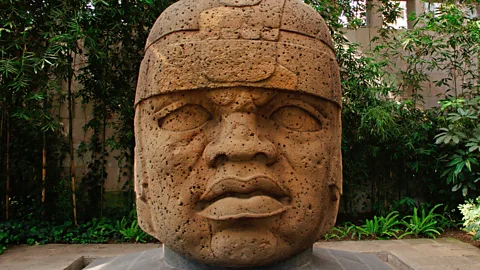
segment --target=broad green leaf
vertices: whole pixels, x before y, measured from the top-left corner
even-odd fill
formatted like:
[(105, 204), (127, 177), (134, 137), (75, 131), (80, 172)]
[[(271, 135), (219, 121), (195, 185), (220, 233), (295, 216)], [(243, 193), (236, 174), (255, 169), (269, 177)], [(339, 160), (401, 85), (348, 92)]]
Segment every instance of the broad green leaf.
[(455, 185), (452, 189), (453, 192), (455, 192), (459, 190), (462, 186), (462, 185), (463, 184), (459, 183)]
[(453, 166), (461, 162), (463, 162), (463, 159), (461, 158), (456, 158), (452, 160), (447, 166)]
[(474, 152), (475, 150), (479, 150), (479, 146), (477, 145), (473, 145), (475, 146), (471, 146), (469, 149), (469, 152)]
[(465, 162), (466, 166), (470, 172), (471, 170), (472, 172), (471, 165), (471, 164), (469, 160), (466, 160)]
[(435, 142), (435, 144), (440, 144), (444, 142), (445, 138), (445, 136), (443, 135), (439, 137), (438, 137)]
[(455, 169), (454, 172), (454, 173), (458, 175), (463, 169), (465, 167), (466, 163), (467, 162), (462, 162), (457, 164)]
[(452, 137), (452, 135), (446, 135), (445, 138), (444, 143), (447, 144), (451, 141)]

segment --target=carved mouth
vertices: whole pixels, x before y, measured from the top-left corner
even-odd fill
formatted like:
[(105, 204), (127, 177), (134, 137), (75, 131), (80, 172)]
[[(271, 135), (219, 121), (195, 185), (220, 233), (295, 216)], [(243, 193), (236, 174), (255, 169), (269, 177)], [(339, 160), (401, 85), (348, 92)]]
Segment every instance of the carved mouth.
[(224, 220), (244, 218), (263, 218), (273, 216), (282, 213), (290, 208), (290, 197), (284, 188), (283, 188), (274, 180), (266, 176), (255, 176), (257, 177), (243, 178), (232, 177), (218, 180), (207, 186), (206, 192), (201, 196), (198, 214), (209, 219), (216, 220)]

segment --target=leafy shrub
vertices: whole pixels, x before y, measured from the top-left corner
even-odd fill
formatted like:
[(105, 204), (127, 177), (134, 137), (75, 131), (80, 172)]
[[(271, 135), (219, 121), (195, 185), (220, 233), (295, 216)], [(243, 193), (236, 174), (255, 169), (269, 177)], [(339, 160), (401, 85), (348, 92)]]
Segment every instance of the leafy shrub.
[(407, 216), (403, 218), (402, 223), (405, 227), (405, 233), (401, 237), (408, 235), (413, 235), (416, 237), (423, 236), (427, 237), (434, 238), (439, 235), (443, 228), (439, 225), (445, 220), (444, 216), (433, 212), (442, 204), (438, 204), (428, 211), (423, 206), (419, 209), (416, 207), (414, 207), (412, 215)]
[[(400, 239), (408, 235), (416, 237), (425, 237), (434, 238), (440, 234), (445, 228), (457, 228), (458, 222), (451, 218), (447, 211), (447, 207), (444, 208), (444, 214), (438, 214), (434, 211), (443, 205), (439, 204), (431, 208), (426, 205), (414, 206), (410, 215), (405, 216), (401, 219), (398, 211), (393, 211), (384, 216), (376, 216), (372, 219), (367, 219), (360, 225), (356, 225), (352, 223), (348, 222), (333, 228), (330, 232), (325, 235), (325, 240), (330, 240), (334, 239), (341, 240), (347, 238), (360, 240), (364, 237), (377, 239), (381, 240), (393, 238)], [(477, 229), (480, 221), (480, 203), (476, 206)], [(407, 200), (410, 204), (413, 201)], [(480, 198), (477, 201), (480, 202)]]
[(136, 217), (137, 217), (135, 209), (130, 212), (130, 213), (128, 218), (124, 216), (119, 222), (118, 219), (112, 229), (117, 235), (117, 238), (121, 238), (125, 240), (123, 241), (129, 242), (144, 243), (148, 241), (152, 241), (155, 239), (149, 235), (142, 230), (139, 225)]
[(2, 254), (4, 250), (8, 249), (7, 248), (7, 245), (10, 244), (10, 240), (8, 232), (8, 229), (7, 231), (4, 225), (3, 227), (1, 223), (0, 226), (0, 254)]
[(459, 190), (462, 191), (463, 196), (467, 196), (468, 192), (477, 190), (475, 185), (480, 179), (480, 174), (479, 172), (480, 166), (479, 162), (480, 158), (480, 123), (479, 119), (480, 111), (480, 96), (475, 96), (471, 98), (465, 97), (454, 98), (443, 101), (442, 111), (444, 111), (443, 122), (443, 126), (440, 130), (440, 132), (436, 137), (436, 144), (441, 144), (446, 151), (446, 155), (442, 159), (446, 165), (441, 176), (446, 178), (447, 183), (452, 185), (452, 191), (455, 192)]
[(125, 228), (118, 231), (123, 237), (126, 241), (131, 242), (140, 243), (144, 243), (153, 238), (146, 233), (139, 227), (138, 222), (139, 221), (135, 220), (131, 223), (131, 225)]
[(463, 216), (462, 220), (464, 221), (463, 226), (464, 230), (473, 235), (472, 240), (480, 240), (480, 197), (477, 197), (475, 201), (471, 200), (466, 201), (465, 203), (458, 206)]
[(325, 240), (335, 239), (339, 240), (344, 239), (348, 237), (352, 238), (352, 239), (358, 236), (358, 231), (357, 226), (352, 223), (348, 222), (347, 222), (342, 225), (341, 226), (332, 228), (332, 230), (324, 236)]
[(375, 216), (372, 220), (367, 219), (364, 225), (357, 227), (359, 234), (359, 239), (363, 236), (371, 237), (377, 239), (388, 239), (393, 237), (398, 238), (398, 234), (402, 231), (399, 227), (401, 223), (399, 219), (398, 220), (399, 214), (396, 210), (383, 217), (384, 216), (379, 217)]
[[(479, 172), (480, 150), (480, 126), (479, 117), (480, 105), (479, 86), (480, 74), (478, 70), (478, 54), (480, 50), (480, 29), (478, 25), (478, 18), (472, 18), (468, 12), (476, 8), (473, 1), (452, 1), (448, 0), (441, 3), (434, 13), (426, 12), (413, 17), (415, 28), (400, 32), (385, 48), (388, 52), (383, 56), (395, 58), (406, 67), (397, 69), (402, 80), (398, 87), (411, 92), (411, 99), (416, 103), (424, 102), (421, 94), (427, 84), (441, 88), (443, 92), (437, 95), (441, 99), (441, 107), (429, 110), (435, 113), (435, 118), (430, 121), (436, 131), (433, 141), (436, 146), (431, 154), (431, 158), (436, 160), (441, 178), (445, 179), (449, 189), (464, 196), (477, 192), (475, 184), (480, 178)], [(437, 79), (433, 78), (431, 73), (438, 73), (443, 74)]]
[(156, 241), (155, 239), (144, 232), (138, 225), (136, 212), (134, 210), (126, 217), (124, 217), (119, 221), (114, 222), (106, 218), (98, 219), (95, 218), (91, 221), (76, 226), (70, 221), (59, 224), (32, 219), (15, 221), (0, 222), (0, 254), (6, 249), (8, 245), (21, 244), (27, 244), (31, 245), (38, 244), (56, 243), (79, 244), (96, 243), (119, 242), (131, 242), (140, 243)]
[(356, 239), (360, 240), (363, 237), (367, 237), (377, 239), (389, 239), (393, 237), (398, 238), (402, 231), (401, 227), (402, 223), (399, 219), (399, 214), (397, 211), (393, 211), (385, 216), (386, 217), (380, 216), (381, 217), (376, 216), (372, 219), (365, 220), (364, 224), (358, 226), (352, 223), (348, 222), (338, 227), (334, 227), (330, 232), (325, 235), (325, 240), (335, 239), (339, 240), (347, 238)]

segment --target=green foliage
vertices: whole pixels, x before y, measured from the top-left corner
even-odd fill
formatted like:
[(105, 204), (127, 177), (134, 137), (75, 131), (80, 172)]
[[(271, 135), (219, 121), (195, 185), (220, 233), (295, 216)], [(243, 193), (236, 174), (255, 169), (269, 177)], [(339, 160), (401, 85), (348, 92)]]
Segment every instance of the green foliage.
[(347, 238), (360, 240), (364, 237), (371, 239), (376, 239), (383, 240), (393, 238), (401, 238), (400, 234), (402, 233), (401, 225), (402, 225), (401, 221), (399, 218), (399, 212), (394, 211), (384, 216), (376, 216), (372, 219), (366, 219), (362, 225), (356, 225), (352, 223), (348, 222), (338, 227), (334, 227), (330, 232), (325, 235), (325, 240), (336, 239), (341, 240)]
[(153, 237), (145, 233), (139, 226), (136, 216), (136, 211), (132, 210), (128, 217), (124, 217), (120, 220), (117, 220), (115, 224), (112, 228), (113, 231), (120, 235), (125, 241), (130, 242), (143, 243), (149, 241), (153, 241)]
[[(342, 125), (343, 129), (342, 153), (344, 176), (344, 195), (342, 202), (347, 213), (355, 214), (358, 201), (370, 202), (376, 213), (385, 213), (395, 201), (405, 197), (421, 197), (436, 200), (451, 198), (438, 183), (438, 148), (433, 141), (436, 130), (436, 112), (419, 110), (414, 99), (404, 99), (404, 89), (398, 86), (396, 74), (389, 72), (392, 64), (392, 57), (383, 55), (383, 49), (379, 47), (373, 51), (359, 54), (360, 46), (345, 39), (340, 28), (334, 35), (337, 57), (341, 70), (343, 97)], [(383, 7), (393, 12), (395, 7)], [(387, 35), (388, 31), (383, 31), (381, 35)], [(364, 192), (362, 197), (360, 190)]]
[(349, 237), (352, 239), (358, 236), (358, 228), (355, 224), (348, 222), (347, 222), (342, 225), (337, 227), (332, 228), (332, 230), (323, 237), (327, 240), (334, 239), (341, 240)]
[[(0, 151), (0, 163), (2, 167), (0, 171), (0, 192), (3, 198), (6, 193), (5, 186), (7, 175), (5, 167), (7, 154), (9, 154), (10, 195), (12, 206), (11, 213), (19, 216), (31, 213), (31, 209), (40, 210), (40, 195), (42, 147), (45, 147), (47, 163), (47, 179), (51, 180), (61, 178), (59, 169), (64, 156), (62, 149), (64, 141), (61, 131), (61, 125), (52, 112), (59, 104), (54, 102), (54, 97), (61, 99), (63, 95), (60, 89), (60, 85), (62, 77), (60, 71), (65, 70), (69, 62), (68, 57), (63, 53), (72, 45), (69, 41), (53, 34), (52, 30), (65, 33), (67, 29), (58, 18), (66, 1), (51, 1), (48, 6), (42, 1), (7, 1), (0, 5)], [(55, 193), (48, 192), (52, 205), (56, 197)], [(47, 184), (49, 188), (58, 187), (58, 183), (52, 181)], [(6, 143), (8, 134), (10, 138), (10, 144)], [(0, 206), (5, 207), (3, 199)]]
[(135, 220), (133, 221), (132, 221), (130, 226), (126, 226), (125, 228), (121, 228), (117, 229), (118, 231), (123, 237), (126, 241), (130, 242), (143, 243), (147, 241), (147, 239), (152, 238), (147, 234), (139, 227), (138, 222), (139, 221)]
[(447, 183), (453, 186), (452, 191), (462, 190), (463, 196), (467, 196), (469, 191), (477, 191), (476, 184), (480, 179), (479, 165), (480, 151), (480, 122), (477, 117), (480, 113), (480, 96), (474, 96), (470, 98), (454, 98), (443, 101), (442, 111), (443, 109), (442, 123), (444, 127), (440, 128), (440, 133), (436, 135), (436, 144), (442, 145), (446, 152), (445, 156), (441, 159), (446, 165), (441, 176), (446, 178)]
[[(469, 17), (465, 11), (472, 7), (472, 0), (453, 5), (451, 1), (445, 1), (435, 14), (427, 13), (411, 16), (416, 28), (402, 31), (394, 30), (384, 25), (375, 41), (372, 51), (359, 54), (359, 46), (346, 40), (341, 29), (334, 29), (337, 57), (341, 67), (342, 84), (344, 101), (342, 114), (343, 140), (344, 195), (342, 202), (346, 211), (353, 211), (359, 201), (372, 205), (374, 212), (380, 214), (389, 212), (395, 201), (405, 197), (421, 198), (433, 204), (442, 203), (457, 206), (463, 195), (475, 195), (478, 176), (478, 161), (477, 114), (477, 96), (480, 81), (477, 65), (480, 42), (478, 19)], [(445, 89), (443, 108), (422, 109), (424, 88), (429, 85)], [(399, 10), (392, 1), (383, 1), (380, 10), (390, 23)], [(436, 80), (431, 78), (432, 73), (446, 74), (443, 78)], [(353, 27), (348, 20), (343, 26)], [(444, 177), (446, 182), (437, 181)], [(462, 192), (452, 194), (452, 190)]]
[(444, 229), (439, 225), (445, 218), (444, 216), (433, 212), (442, 205), (439, 204), (430, 209), (429, 211), (423, 207), (420, 208), (414, 207), (412, 215), (407, 216), (403, 218), (402, 223), (405, 227), (405, 232), (402, 236), (413, 234), (416, 237), (422, 236), (427, 237), (434, 238), (439, 235)]
[[(389, 212), (395, 202), (405, 197), (420, 198), (433, 204), (441, 202), (456, 206), (462, 197), (451, 193), (452, 183), (438, 181), (446, 167), (445, 161), (452, 149), (446, 149), (440, 144), (435, 143), (438, 130), (444, 127), (443, 111), (437, 108), (422, 110), (424, 87), (429, 84), (446, 88), (447, 93), (463, 93), (478, 88), (475, 61), (478, 44), (478, 20), (469, 18), (463, 8), (474, 2), (465, 0), (456, 6), (446, 1), (435, 15), (426, 13), (410, 19), (416, 20), (414, 29), (399, 31), (387, 25), (397, 19), (401, 9), (398, 2), (381, 1), (378, 10), (383, 14), (384, 24), (373, 41), (372, 50), (359, 53), (363, 48), (345, 39), (345, 29), (354, 29), (365, 26), (365, 14), (368, 7), (359, 1), (306, 1), (317, 9), (331, 27), (341, 73), (343, 96), (342, 127), (342, 147), (344, 191), (342, 199), (343, 209), (349, 214), (355, 215), (360, 201), (364, 203), (364, 209), (373, 208), (375, 213), (382, 214)], [(429, 75), (433, 72), (443, 72), (447, 74), (444, 80), (433, 81)], [(471, 189), (473, 181), (467, 180), (461, 189), (467, 186)], [(475, 141), (471, 140), (469, 147), (474, 147)], [(345, 17), (339, 21), (340, 14)]]
[[(443, 208), (444, 214), (435, 213), (435, 210), (443, 205), (439, 204), (431, 208), (425, 205), (418, 206), (413, 206), (410, 214), (401, 218), (399, 211), (392, 211), (384, 216), (374, 216), (373, 219), (367, 219), (358, 225), (348, 222), (334, 228), (324, 236), (326, 240), (342, 240), (347, 238), (361, 240), (362, 238), (383, 240), (393, 238), (400, 239), (406, 236), (423, 237), (434, 238), (440, 234), (444, 229), (448, 229), (457, 228), (457, 221), (447, 214), (447, 209)], [(468, 209), (479, 206), (466, 205)], [(478, 215), (476, 223), (478, 227)], [(479, 213), (470, 213), (474, 215)]]
[[(160, 13), (174, 1), (165, 0), (159, 1), (120, 1), (108, 0), (90, 4), (94, 7), (84, 18), (80, 26), (85, 39), (84, 49), (88, 52), (85, 67), (81, 69), (78, 79), (85, 86), (77, 94), (82, 103), (93, 105), (93, 114), (91, 120), (83, 127), (85, 131), (91, 131), (92, 135), (89, 141), (82, 143), (79, 148), (79, 153), (83, 156), (88, 156), (89, 161), (87, 174), (83, 176), (81, 188), (84, 192), (80, 196), (81, 205), (83, 209), (98, 209), (100, 212), (90, 211), (83, 211), (89, 217), (103, 215), (103, 183), (107, 177), (106, 168), (106, 159), (114, 151), (119, 151), (119, 155), (115, 157), (119, 163), (119, 167), (124, 169), (123, 174), (131, 174), (132, 169), (134, 140), (133, 135), (134, 98), (137, 77), (144, 46), (149, 30)], [(114, 130), (113, 134), (109, 138), (106, 133), (107, 128)], [(99, 203), (101, 207), (93, 207)]]
[(397, 211), (404, 216), (407, 212), (408, 213), (412, 212), (414, 207), (417, 206), (418, 203), (413, 198), (407, 197), (406, 197), (394, 202), (392, 205), (390, 210), (393, 211)]
[(477, 197), (475, 201), (471, 199), (466, 201), (465, 203), (458, 206), (458, 207), (461, 212), (463, 216), (462, 221), (463, 219), (463, 229), (469, 233), (473, 235), (472, 240), (480, 240), (480, 197)]
[(376, 239), (388, 239), (393, 237), (397, 238), (400, 231), (399, 224), (402, 224), (398, 218), (400, 214), (396, 211), (392, 211), (387, 216), (383, 217), (379, 217), (375, 216), (372, 220), (367, 219), (364, 225), (357, 227), (359, 234), (359, 239), (363, 236), (370, 237)]
[[(437, 131), (433, 139), (437, 147), (433, 147), (432, 158), (438, 162), (437, 166), (440, 177), (445, 179), (447, 184), (453, 192), (460, 191), (463, 196), (474, 193), (476, 188), (478, 165), (478, 141), (477, 134), (479, 129), (478, 120), (480, 77), (477, 66), (480, 49), (480, 30), (478, 18), (471, 18), (466, 12), (475, 8), (474, 1), (444, 1), (434, 13), (428, 12), (410, 18), (415, 25), (414, 29), (403, 31), (396, 35), (390, 36), (392, 40), (381, 48), (383, 57), (388, 57), (395, 60), (390, 63), (392, 69), (400, 70), (398, 76), (403, 79), (399, 84), (399, 90), (410, 96), (414, 104), (423, 104), (422, 92), (427, 85), (444, 89), (438, 96), (441, 98), (441, 108), (434, 108), (430, 110), (436, 118), (430, 123)], [(431, 79), (431, 74), (443, 74), (437, 79)]]
[(70, 220), (61, 224), (27, 218), (25, 220), (0, 222), (0, 254), (6, 249), (8, 245), (19, 244), (27, 244), (31, 245), (53, 243), (83, 244), (92, 243), (127, 242), (142, 243), (155, 241), (155, 239), (144, 232), (139, 226), (137, 220), (136, 212), (133, 209), (128, 216), (125, 216), (119, 221), (114, 222), (106, 218), (99, 219), (95, 218), (88, 222), (83, 223), (76, 227)]
[[(120, 154), (116, 157), (125, 176), (131, 174), (133, 154), (133, 104), (137, 75), (147, 35), (156, 18), (174, 0), (148, 1), (144, 0), (124, 1), (107, 0), (103, 1), (74, 0), (23, 1), (13, 0), (0, 4), (0, 165), (0, 194), (3, 198), (6, 194), (7, 173), (10, 180), (9, 194), (11, 201), (10, 218), (22, 218), (31, 213), (65, 221), (71, 214), (71, 193), (68, 197), (68, 181), (63, 181), (68, 175), (63, 169), (64, 156), (69, 150), (65, 146), (67, 137), (57, 110), (64, 105), (67, 95), (64, 82), (73, 79), (85, 85), (73, 95), (74, 102), (93, 104), (93, 115), (84, 127), (84, 131), (93, 131), (90, 140), (79, 147), (79, 154), (89, 160), (87, 173), (81, 181), (77, 196), (80, 219), (87, 220), (103, 215), (103, 184), (106, 177), (106, 158), (114, 151)], [(42, 148), (45, 144), (47, 155), (46, 202), (41, 205)], [(115, 131), (112, 136), (106, 136), (106, 127)], [(8, 153), (10, 170), (4, 170)], [(4, 200), (0, 200), (0, 208), (5, 210)], [(7, 145), (7, 136), (11, 139)], [(98, 213), (90, 209), (99, 209)], [(79, 65), (79, 60), (86, 62)]]
[[(403, 91), (410, 94), (413, 100), (417, 102), (423, 102), (421, 92), (426, 83), (432, 83), (438, 87), (442, 87), (447, 91), (441, 95), (458, 97), (462, 93), (479, 88), (475, 82), (478, 77), (476, 70), (476, 56), (479, 49), (479, 30), (476, 19), (471, 19), (465, 11), (475, 7), (467, 4), (460, 4), (445, 0), (436, 10), (435, 14), (428, 12), (411, 16), (410, 20), (414, 22), (415, 28), (400, 32), (397, 36), (392, 36), (394, 42), (389, 42), (385, 52), (390, 56), (399, 60), (406, 66), (399, 71), (403, 81), (399, 84)], [(428, 72), (440, 72), (445, 75), (440, 79), (432, 81)]]

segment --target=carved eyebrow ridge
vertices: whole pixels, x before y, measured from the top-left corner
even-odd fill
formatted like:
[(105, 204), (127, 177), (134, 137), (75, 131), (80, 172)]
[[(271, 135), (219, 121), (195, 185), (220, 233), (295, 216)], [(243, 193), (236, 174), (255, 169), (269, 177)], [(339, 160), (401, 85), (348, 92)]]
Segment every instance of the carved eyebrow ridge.
[(190, 103), (184, 100), (180, 100), (169, 104), (165, 106), (156, 112), (155, 112), (154, 116), (159, 118), (163, 118), (169, 114), (170, 113)]
[(273, 108), (269, 109), (268, 115), (272, 114), (279, 109), (283, 107), (290, 106), (295, 106), (305, 110), (306, 111), (315, 117), (319, 120), (323, 120), (327, 118), (326, 117), (321, 111), (317, 109), (312, 105), (300, 99), (296, 99), (290, 98), (285, 100), (284, 100), (273, 106)]
[[(261, 88), (257, 89), (255, 88), (233, 89), (223, 88), (225, 89), (217, 89), (208, 92), (207, 96), (211, 102), (215, 103), (216, 105), (225, 106), (231, 105), (233, 103), (238, 102), (239, 98), (244, 97), (245, 95), (249, 96), (249, 99), (251, 103), (258, 107), (264, 106), (274, 99), (277, 94), (277, 92), (269, 89), (265, 89)], [(222, 99), (218, 99), (216, 94), (220, 91), (224, 91), (222, 94)], [(241, 90), (243, 91), (236, 91)]]

